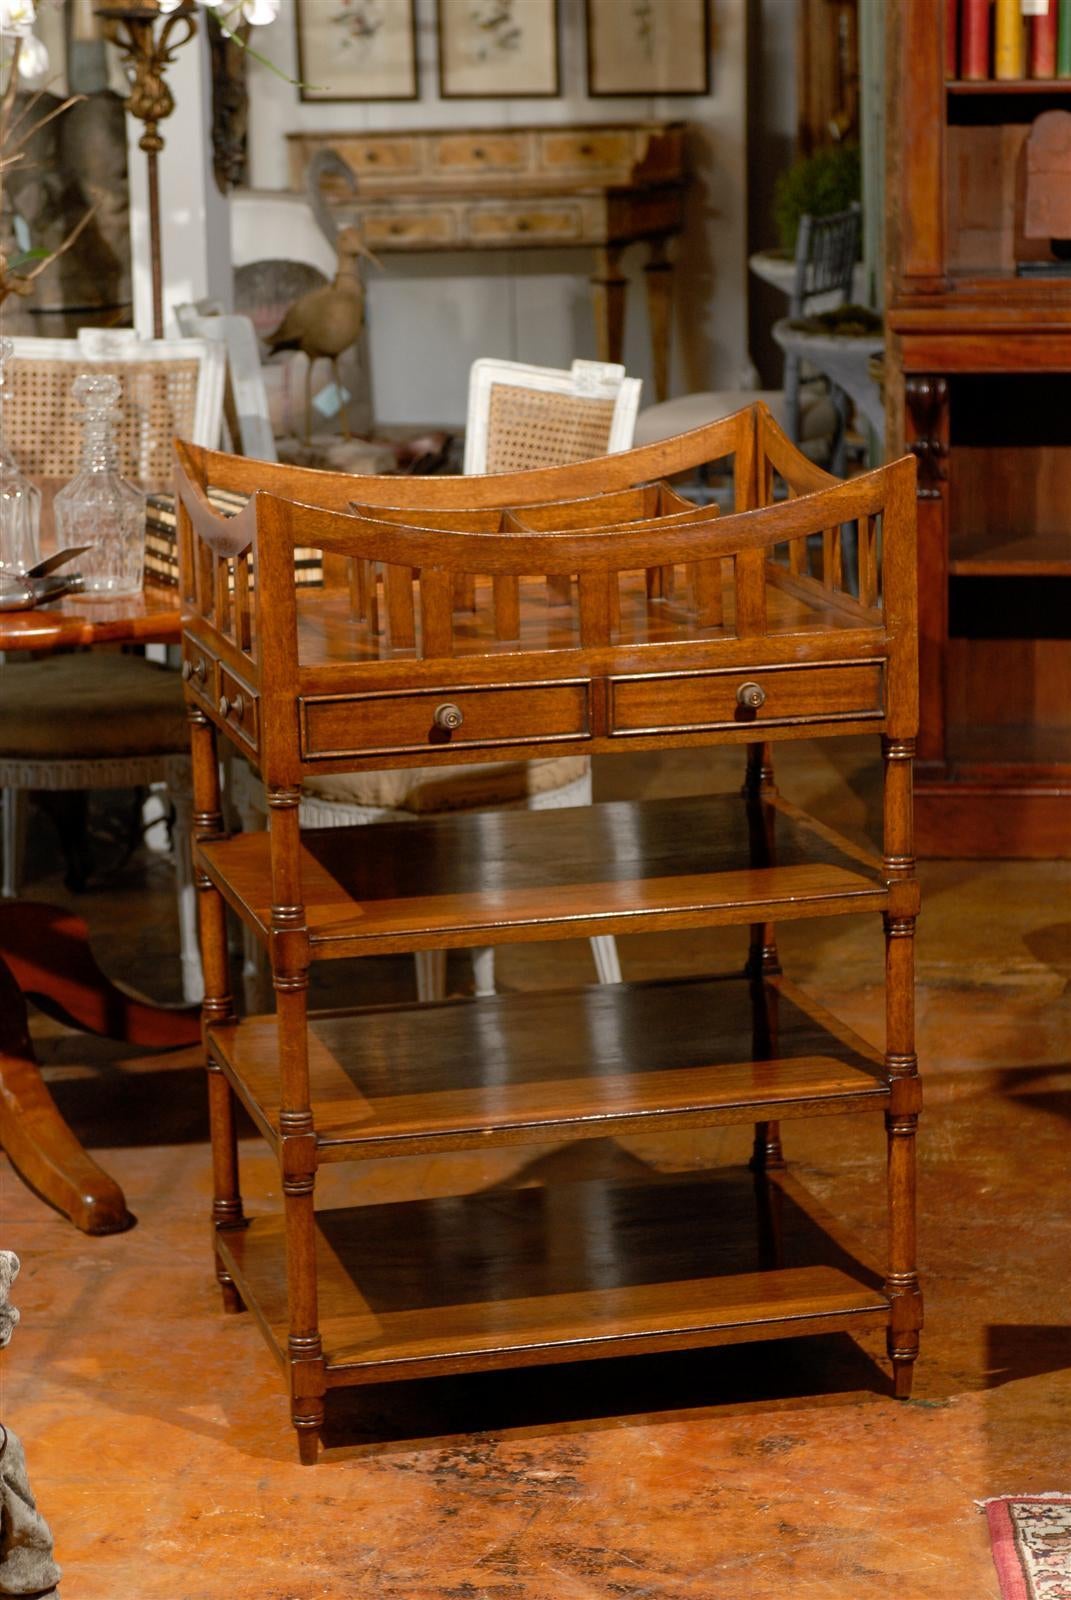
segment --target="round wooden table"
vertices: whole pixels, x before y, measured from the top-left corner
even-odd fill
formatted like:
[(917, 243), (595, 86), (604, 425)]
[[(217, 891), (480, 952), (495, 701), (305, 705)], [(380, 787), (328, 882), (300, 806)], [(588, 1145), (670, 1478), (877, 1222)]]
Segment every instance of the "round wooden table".
[[(26, 997), (65, 1023), (86, 1031), (157, 1049), (194, 1043), (199, 1035), (198, 1008), (156, 1007), (120, 991), (98, 968), (89, 949), (88, 931), (83, 920), (59, 908), (22, 901), (0, 902), (0, 1142), (16, 1170), (46, 1200), (88, 1234), (121, 1231), (133, 1223), (120, 1187), (83, 1149), (62, 1118), (42, 1078), (27, 1025)], [(150, 582), (139, 596), (113, 601), (66, 597), (49, 608), (0, 613), (0, 652), (43, 651), (108, 643), (177, 643), (181, 636), (182, 617), (178, 589)]]

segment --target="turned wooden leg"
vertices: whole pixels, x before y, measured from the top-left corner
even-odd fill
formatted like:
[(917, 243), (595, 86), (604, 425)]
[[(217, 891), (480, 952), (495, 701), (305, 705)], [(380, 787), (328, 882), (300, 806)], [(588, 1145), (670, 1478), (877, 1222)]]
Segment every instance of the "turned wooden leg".
[(288, 1351), (292, 1423), (297, 1432), (301, 1463), (314, 1464), (324, 1415), (325, 1371), (321, 1336), (318, 1327), (318, 1296), (314, 1199), (317, 1149), (311, 1109), (307, 1035), (309, 944), (298, 859), (300, 789), (270, 788), (267, 796), (271, 814), (272, 893), (271, 950), (272, 976), (275, 993), (280, 1066), (280, 1161), (283, 1196), (289, 1315)]
[[(198, 894), (201, 956), (205, 992), (202, 1009), (213, 1175), (212, 1227), (214, 1241), (221, 1232), (245, 1227), (239, 1180), (234, 1094), (209, 1046), (208, 1030), (214, 1025), (234, 1019), (234, 1004), (231, 992), (225, 904), (221, 894), (199, 866), (193, 875)], [(193, 836), (198, 843), (222, 837), (225, 833), (215, 731), (202, 712), (194, 706), (188, 706), (193, 764)], [(214, 1246), (216, 1275), (226, 1312), (242, 1310), (242, 1299), (218, 1250)]]
[(923, 1308), (916, 1263), (916, 1136), (921, 1097), (915, 1041), (914, 1000), (914, 943), (919, 889), (914, 877), (911, 813), (911, 774), (914, 740), (883, 737), (885, 772), (885, 870), (891, 900), (884, 918), (886, 945), (886, 1068), (892, 1089), (886, 1117), (889, 1224), (889, 1263), (885, 1287), (891, 1303), (888, 1349), (893, 1368), (894, 1392), (899, 1399), (910, 1396), (914, 1364), (917, 1359)]
[(620, 268), (621, 247), (607, 246), (597, 250), (596, 269), (591, 279), (593, 288), (596, 325), (596, 344), (598, 359), (603, 362), (619, 363), (622, 357), (624, 337), (626, 299), (628, 282)]
[(649, 258), (644, 268), (651, 342), (655, 395), (657, 401), (664, 401), (668, 396), (671, 341), (671, 323), (673, 276), (673, 265), (668, 255), (668, 242), (664, 237), (651, 241)]

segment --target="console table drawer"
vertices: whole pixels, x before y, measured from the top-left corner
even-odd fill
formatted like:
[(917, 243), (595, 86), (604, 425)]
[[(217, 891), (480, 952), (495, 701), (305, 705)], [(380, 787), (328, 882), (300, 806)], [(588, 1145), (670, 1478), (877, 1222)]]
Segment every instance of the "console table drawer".
[(541, 166), (549, 173), (596, 173), (600, 175), (609, 170), (627, 177), (634, 163), (636, 152), (636, 142), (632, 130), (627, 128), (606, 130), (594, 128), (587, 130), (547, 131), (540, 139)]
[(540, 240), (559, 242), (576, 242), (584, 238), (584, 212), (580, 204), (550, 202), (541, 203), (520, 202), (516, 204), (474, 205), (466, 212), (466, 232), (475, 244), (505, 241), (519, 238), (532, 242)]
[(301, 702), (302, 758), (309, 760), (425, 752), (453, 747), (509, 747), (585, 737), (589, 732), (589, 687), (585, 679), (536, 686), (445, 689), (368, 695), (308, 697)]
[(517, 173), (525, 171), (529, 165), (530, 140), (525, 133), (510, 134), (489, 130), (485, 132), (469, 132), (437, 136), (431, 148), (431, 169), (433, 173), (470, 177), (486, 172)]
[(421, 245), (447, 245), (455, 239), (457, 230), (455, 214), (448, 205), (404, 208), (366, 206), (360, 208), (360, 223), (370, 248), (387, 248), (392, 245), (404, 244)]
[(878, 662), (852, 662), (811, 667), (775, 666), (741, 671), (623, 677), (611, 680), (611, 731), (615, 736), (725, 727), (877, 719), (883, 715), (882, 665)]

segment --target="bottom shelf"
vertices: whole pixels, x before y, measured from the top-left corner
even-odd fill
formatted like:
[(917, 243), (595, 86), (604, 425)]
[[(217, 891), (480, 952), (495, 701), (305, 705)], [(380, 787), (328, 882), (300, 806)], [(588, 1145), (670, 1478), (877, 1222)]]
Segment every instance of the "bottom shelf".
[[(317, 1218), (320, 1321), (329, 1386), (787, 1337), (887, 1323), (890, 1307), (878, 1275), (815, 1221), (792, 1180), (729, 1169), (620, 1182), (601, 1180), (542, 1188), (494, 1188), (467, 1196), (324, 1211)], [(221, 1255), (245, 1302), (257, 1315), (279, 1360), (286, 1366), (287, 1298), (282, 1219), (274, 1216), (217, 1236)]]

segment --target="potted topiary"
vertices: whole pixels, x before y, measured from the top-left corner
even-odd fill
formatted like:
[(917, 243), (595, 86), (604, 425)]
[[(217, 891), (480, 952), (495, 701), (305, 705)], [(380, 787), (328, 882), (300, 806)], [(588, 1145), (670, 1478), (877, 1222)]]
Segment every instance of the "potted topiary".
[(778, 248), (757, 252), (749, 258), (749, 266), (758, 278), (790, 294), (794, 281), (794, 254), (800, 217), (804, 215), (823, 216), (845, 210), (861, 198), (861, 164), (858, 144), (847, 143), (829, 146), (797, 160), (779, 176), (774, 189), (773, 218), (779, 242)]

